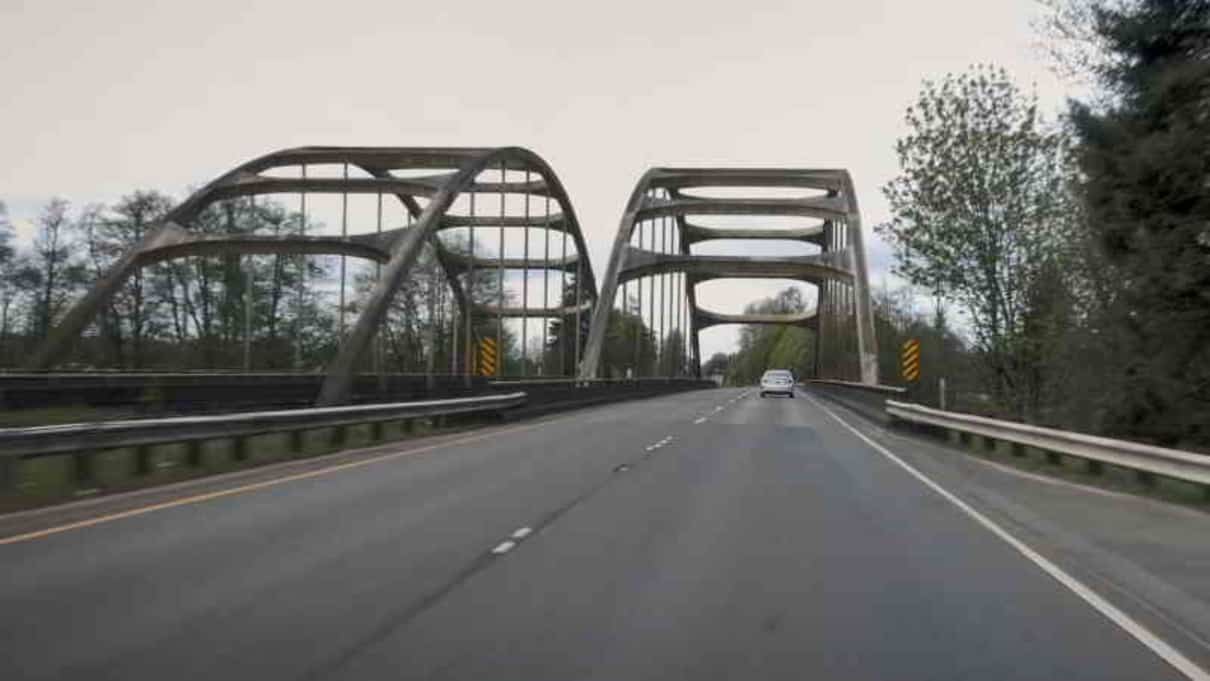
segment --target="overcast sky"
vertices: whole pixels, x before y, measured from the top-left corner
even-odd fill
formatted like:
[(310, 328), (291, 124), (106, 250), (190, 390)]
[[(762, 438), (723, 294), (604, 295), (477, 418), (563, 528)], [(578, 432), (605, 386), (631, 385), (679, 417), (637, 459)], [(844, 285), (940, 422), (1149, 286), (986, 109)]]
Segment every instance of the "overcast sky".
[[(879, 188), (898, 170), (892, 145), (903, 131), (902, 114), (923, 81), (983, 61), (1005, 66), (1024, 86), (1035, 85), (1046, 107), (1060, 107), (1064, 92), (1037, 48), (1030, 20), (1040, 10), (1031, 0), (966, 0), (654, 2), (496, 1), (431, 2), (348, 0), (337, 2), (210, 0), (203, 2), (0, 0), (0, 196), (25, 234), (40, 205), (55, 194), (79, 204), (111, 200), (137, 187), (159, 188), (178, 196), (240, 162), (274, 149), (303, 145), (525, 145), (546, 158), (566, 185), (587, 233), (595, 269), (602, 273), (623, 205), (638, 176), (651, 165), (845, 167), (854, 176), (867, 229), (888, 217)], [(752, 299), (773, 292), (766, 284), (720, 288), (703, 304), (720, 311), (738, 311)], [(703, 334), (703, 354), (731, 348), (735, 329), (727, 327)], [(877, 283), (889, 266), (886, 247), (870, 238), (872, 277)]]

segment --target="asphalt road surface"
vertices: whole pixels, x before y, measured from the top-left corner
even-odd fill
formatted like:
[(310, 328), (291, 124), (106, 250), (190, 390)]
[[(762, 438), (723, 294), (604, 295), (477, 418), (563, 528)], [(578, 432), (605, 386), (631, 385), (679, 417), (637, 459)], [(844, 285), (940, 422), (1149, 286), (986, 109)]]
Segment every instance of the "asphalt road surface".
[(1196, 667), (1179, 670), (1126, 622), (1116, 621), (955, 503), (837, 420), (812, 399), (761, 399), (752, 391), (713, 390), (616, 405), (465, 434), (383, 447), (372, 453), (270, 474), (193, 494), (187, 488), (149, 511), (136, 499), (116, 514), (104, 504), (21, 517), (22, 529), (0, 533), (0, 679), (457, 679), (461, 680), (678, 679), (891, 679), (1154, 680), (1200, 678)]

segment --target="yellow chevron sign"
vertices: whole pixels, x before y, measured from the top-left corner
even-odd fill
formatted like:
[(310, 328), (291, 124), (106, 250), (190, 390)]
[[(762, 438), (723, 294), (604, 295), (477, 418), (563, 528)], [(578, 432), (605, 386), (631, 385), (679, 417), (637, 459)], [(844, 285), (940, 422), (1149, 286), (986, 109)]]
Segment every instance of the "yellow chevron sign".
[(497, 346), (494, 338), (484, 337), (479, 341), (478, 348), (478, 373), (482, 376), (497, 376), (498, 360)]
[(914, 382), (918, 380), (920, 375), (920, 342), (916, 339), (909, 339), (902, 345), (901, 358), (901, 375), (904, 380), (910, 382)]

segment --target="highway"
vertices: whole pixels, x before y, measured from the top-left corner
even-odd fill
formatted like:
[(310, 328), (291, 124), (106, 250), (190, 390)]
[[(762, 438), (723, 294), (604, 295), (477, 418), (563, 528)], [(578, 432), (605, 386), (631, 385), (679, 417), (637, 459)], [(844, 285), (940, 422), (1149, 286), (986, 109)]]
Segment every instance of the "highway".
[[(1210, 622), (1204, 566), (1181, 577), (1173, 566), (1210, 558), (1188, 535), (1210, 530), (1207, 514), (1064, 488), (998, 471), (940, 462), (924, 445), (880, 433), (839, 407), (810, 398), (760, 399), (751, 390), (719, 389), (624, 403), (465, 433), (421, 439), (159, 492), (0, 519), (0, 679), (452, 679), (481, 680), (651, 679), (968, 679), (1155, 680), (1204, 678)], [(1095, 522), (1128, 512), (1180, 535), (1190, 554), (1152, 565), (1156, 545), (1083, 550), (1061, 540), (1067, 531), (1095, 544)], [(1143, 575), (1116, 579), (1138, 599), (1106, 595), (1122, 609), (1112, 618), (1044, 567), (1051, 564), (1105, 596), (1091, 573), (1126, 575), (1126, 564)], [(1020, 515), (1067, 504), (1068, 525), (1044, 531), (995, 503), (1009, 495), (1038, 501), (1020, 504)], [(1040, 564), (987, 525), (992, 521), (1055, 562)], [(1162, 654), (1169, 644), (1192, 666), (1181, 669)]]

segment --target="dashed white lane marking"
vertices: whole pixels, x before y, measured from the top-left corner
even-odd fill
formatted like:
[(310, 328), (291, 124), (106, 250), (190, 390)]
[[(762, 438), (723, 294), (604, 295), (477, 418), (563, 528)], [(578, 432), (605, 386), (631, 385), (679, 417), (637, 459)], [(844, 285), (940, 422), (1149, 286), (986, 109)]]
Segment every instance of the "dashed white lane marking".
[(532, 528), (528, 527), (523, 527), (515, 531), (511, 536), (514, 539), (518, 540), (523, 539), (529, 535), (533, 532)]
[(515, 541), (504, 541), (492, 549), (491, 553), (499, 555), (507, 553), (517, 545)]
[(1046, 558), (993, 521), (851, 425), (812, 397), (807, 397), (813, 404), (872, 448), (948, 501), (980, 525), (1002, 540), (1088, 604), (1192, 681), (1210, 681), (1210, 674), (1143, 625), (1132, 618), (1089, 587)]
[(706, 422), (707, 418), (705, 417), (702, 417), (695, 419), (693, 423), (696, 424), (700, 424)]
[(658, 449), (670, 443), (674, 439), (673, 436), (666, 436), (665, 438), (657, 442), (652, 444), (645, 447), (645, 451), (650, 452), (654, 450)]

